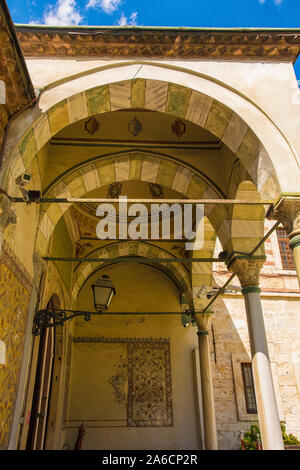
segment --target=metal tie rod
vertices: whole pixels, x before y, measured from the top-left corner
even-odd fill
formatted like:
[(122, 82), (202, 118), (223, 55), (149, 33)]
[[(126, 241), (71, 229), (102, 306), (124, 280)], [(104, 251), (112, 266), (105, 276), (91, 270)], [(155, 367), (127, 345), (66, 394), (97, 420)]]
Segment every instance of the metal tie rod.
[[(222, 287), (220, 287), (218, 291), (208, 304), (206, 306), (202, 312), (204, 314), (207, 310), (224, 291), (227, 286), (233, 280), (237, 273), (233, 273), (230, 277), (225, 283)], [(254, 254), (267, 239), (280, 224), (280, 221), (277, 221), (273, 226), (265, 235), (256, 246), (249, 254), (249, 257), (253, 259), (254, 258), (260, 258), (258, 257), (253, 256)]]
[(12, 203), (46, 203), (69, 204), (103, 203), (120, 204), (130, 203), (159, 204), (166, 203), (171, 204), (175, 203), (180, 204), (215, 204), (260, 205), (273, 205), (275, 201), (261, 201), (230, 199), (157, 199), (129, 198), (125, 199), (107, 198), (58, 198), (44, 197), (32, 199), (28, 199), (16, 197), (9, 197)]
[[(168, 263), (180, 263), (219, 262), (223, 262), (225, 261), (218, 258), (147, 258), (131, 256), (131, 257), (100, 258), (88, 258), (56, 257), (46, 256), (42, 258), (46, 261), (67, 262), (89, 262), (93, 263), (98, 262), (107, 262), (111, 263), (128, 262), (139, 262), (143, 263), (147, 262)], [(246, 255), (244, 257), (243, 255), (238, 258), (249, 259), (261, 259), (261, 257), (258, 257)]]

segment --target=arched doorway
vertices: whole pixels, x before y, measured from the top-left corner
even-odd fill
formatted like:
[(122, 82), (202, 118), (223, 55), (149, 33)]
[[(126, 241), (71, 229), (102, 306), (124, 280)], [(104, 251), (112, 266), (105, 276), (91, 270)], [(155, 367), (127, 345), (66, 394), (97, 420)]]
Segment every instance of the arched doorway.
[[(55, 340), (55, 332), (54, 328), (48, 328), (43, 330), (40, 340), (37, 364), (37, 368), (31, 412), (29, 428), (26, 449), (29, 450), (41, 450), (45, 448), (50, 401), (52, 385), (53, 366), (54, 362)], [(59, 308), (59, 299), (55, 293), (50, 299), (46, 308), (52, 310)]]
[[(196, 328), (183, 328), (181, 316), (181, 290), (170, 274), (156, 266), (147, 265), (145, 257), (145, 263), (123, 262), (109, 265), (93, 272), (83, 285), (77, 296), (76, 309), (90, 311), (93, 307), (91, 284), (104, 273), (110, 277), (116, 290), (116, 294), (111, 302), (108, 314), (95, 316), (87, 323), (81, 316), (73, 320), (71, 351), (68, 358), (69, 379), (66, 383), (66, 418), (64, 439), (61, 443), (73, 448), (79, 427), (84, 421), (87, 431), (83, 443), (83, 450), (99, 449), (144, 449), (149, 448), (196, 449), (198, 445), (197, 423), (195, 407), (194, 377), (192, 352), (197, 348)], [(183, 388), (180, 380), (183, 376), (185, 381)]]

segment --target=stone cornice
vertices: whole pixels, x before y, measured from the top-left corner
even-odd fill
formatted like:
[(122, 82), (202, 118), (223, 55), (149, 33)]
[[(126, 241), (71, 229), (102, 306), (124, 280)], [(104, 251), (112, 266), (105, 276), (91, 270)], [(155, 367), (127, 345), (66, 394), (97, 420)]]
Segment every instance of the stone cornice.
[(74, 57), (135, 57), (162, 58), (167, 59), (174, 58), (195, 59), (202, 58), (244, 61), (273, 61), (296, 62), (300, 49), (300, 29), (291, 30), (245, 29), (165, 28), (135, 27), (54, 27), (17, 25), (16, 28), (19, 41), (25, 55), (41, 57)]
[(34, 90), (28, 72), (21, 48), (18, 41), (13, 23), (10, 16), (7, 6), (5, 2), (0, 2), (0, 61), (1, 65), (0, 78), (5, 82), (6, 88), (6, 100), (5, 107), (9, 116), (14, 114), (25, 107), (29, 102), (35, 98)]

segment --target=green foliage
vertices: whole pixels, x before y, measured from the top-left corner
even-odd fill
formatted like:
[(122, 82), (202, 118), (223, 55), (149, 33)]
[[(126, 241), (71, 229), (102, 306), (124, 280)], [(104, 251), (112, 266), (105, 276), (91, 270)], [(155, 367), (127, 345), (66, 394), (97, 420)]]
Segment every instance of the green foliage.
[(292, 434), (287, 435), (286, 433), (286, 429), (285, 425), (281, 425), (282, 434), (285, 446), (286, 445), (300, 445), (300, 441)]
[(251, 425), (250, 430), (245, 432), (243, 438), (242, 437), (243, 445), (241, 442), (240, 449), (241, 450), (258, 450), (261, 442), (260, 430), (258, 425)]
[[(251, 425), (250, 430), (244, 433), (240, 447), (240, 450), (261, 450), (261, 438), (260, 429), (258, 425)], [(286, 435), (286, 427), (282, 423), (281, 427), (284, 445), (300, 445), (300, 441), (292, 434)]]

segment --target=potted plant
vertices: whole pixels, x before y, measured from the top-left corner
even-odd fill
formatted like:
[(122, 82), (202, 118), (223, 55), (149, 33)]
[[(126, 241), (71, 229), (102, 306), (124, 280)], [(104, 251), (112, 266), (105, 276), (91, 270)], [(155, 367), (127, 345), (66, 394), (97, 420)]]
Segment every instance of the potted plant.
[(287, 435), (286, 433), (286, 429), (285, 425), (281, 425), (282, 432), (285, 448), (285, 449), (290, 450), (300, 450), (300, 443), (299, 439), (292, 434)]

